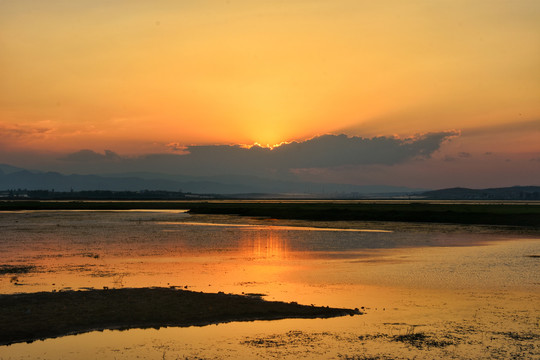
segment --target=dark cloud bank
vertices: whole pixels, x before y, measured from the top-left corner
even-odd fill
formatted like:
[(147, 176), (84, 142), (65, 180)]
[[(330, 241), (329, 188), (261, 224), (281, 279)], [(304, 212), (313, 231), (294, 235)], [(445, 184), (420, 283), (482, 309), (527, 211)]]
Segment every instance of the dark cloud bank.
[(458, 134), (453, 131), (431, 133), (403, 139), (388, 137), (365, 138), (342, 135), (324, 135), (301, 142), (291, 142), (272, 149), (255, 146), (250, 148), (234, 145), (188, 146), (180, 154), (150, 154), (132, 158), (122, 157), (109, 150), (102, 154), (89, 150), (83, 150), (68, 155), (61, 159), (64, 167), (74, 172), (97, 173), (126, 172), (136, 172), (147, 171), (173, 174), (196, 175), (220, 175), (224, 174), (272, 176), (291, 174), (290, 169), (313, 168), (329, 168), (350, 165), (371, 165), (375, 164), (392, 165), (416, 158), (429, 158), (441, 145), (446, 140)]
[(54, 189), (62, 191), (77, 190), (141, 190), (145, 189), (183, 191), (202, 193), (236, 194), (241, 193), (303, 194), (408, 192), (413, 189), (378, 184), (357, 185), (328, 183), (314, 175), (308, 178), (299, 175), (298, 169), (318, 169), (379, 164), (390, 165), (401, 163), (417, 158), (428, 158), (449, 138), (458, 134), (451, 132), (440, 132), (421, 135), (405, 139), (386, 137), (365, 138), (342, 135), (326, 135), (300, 142), (294, 142), (271, 149), (255, 146), (250, 148), (234, 145), (222, 145), (178, 147), (183, 153), (171, 154), (152, 154), (133, 157), (121, 156), (110, 150), (100, 153), (90, 150), (82, 150), (64, 156), (40, 167), (40, 171), (30, 171), (0, 164), (0, 189), (24, 188), (29, 189)]

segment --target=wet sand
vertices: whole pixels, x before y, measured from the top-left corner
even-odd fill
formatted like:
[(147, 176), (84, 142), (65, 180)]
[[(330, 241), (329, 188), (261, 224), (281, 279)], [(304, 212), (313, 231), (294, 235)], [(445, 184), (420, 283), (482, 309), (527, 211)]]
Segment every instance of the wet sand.
[(206, 293), (166, 288), (128, 288), (81, 291), (50, 292), (4, 295), (0, 295), (0, 346), (20, 342), (31, 342), (35, 340), (108, 329), (155, 328), (170, 326), (184, 327), (189, 326), (199, 326), (236, 321), (270, 320), (290, 318), (326, 318), (360, 314), (359, 310), (300, 305), (294, 302), (290, 303), (263, 300), (258, 295), (236, 295), (220, 293)]

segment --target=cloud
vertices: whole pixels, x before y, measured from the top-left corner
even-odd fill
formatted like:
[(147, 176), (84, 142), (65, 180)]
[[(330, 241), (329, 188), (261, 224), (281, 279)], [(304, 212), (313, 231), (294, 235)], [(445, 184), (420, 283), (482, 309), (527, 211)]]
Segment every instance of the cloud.
[(446, 155), (443, 159), (443, 161), (447, 162), (451, 162), (456, 161), (456, 158), (448, 155)]
[(67, 156), (52, 153), (20, 152), (0, 152), (0, 162), (30, 169), (65, 173), (98, 174), (128, 173), (150, 179), (171, 179), (179, 181), (202, 181), (197, 176), (210, 176), (205, 181), (228, 183), (240, 183), (251, 176), (276, 180), (343, 183), (368, 185), (377, 184), (432, 188), (462, 186), (479, 188), (516, 185), (537, 185), (540, 178), (540, 153), (536, 151), (521, 153), (505, 152), (499, 149), (490, 155), (485, 155), (486, 149), (474, 149), (470, 158), (459, 157), (459, 152), (468, 152), (462, 141), (455, 141), (458, 147), (448, 144), (448, 140), (456, 136), (455, 132), (420, 135), (408, 138), (384, 137), (365, 138), (340, 135), (327, 135), (282, 145), (273, 149), (257, 146), (247, 147), (238, 145), (188, 146), (183, 153), (165, 153), (136, 156), (119, 155), (112, 151), (98, 152), (90, 150), (78, 151)]
[[(71, 162), (70, 171), (77, 171), (81, 169), (90, 170), (89, 163), (95, 166), (94, 171), (112, 172), (131, 171), (149, 171), (176, 174), (203, 175), (234, 174), (285, 177), (294, 175), (292, 169), (319, 168), (330, 168), (343, 166), (370, 165), (376, 164), (391, 165), (405, 162), (412, 159), (428, 158), (439, 149), (443, 142), (458, 134), (453, 131), (424, 134), (402, 139), (395, 137), (379, 137), (367, 138), (342, 135), (323, 135), (305, 141), (286, 143), (272, 149), (256, 145), (249, 147), (238, 145), (194, 145), (183, 147), (175, 142), (169, 145), (174, 149), (178, 149), (182, 153), (166, 154), (151, 154), (128, 158), (123, 158), (112, 152), (98, 153), (91, 150), (83, 150), (64, 156), (62, 160)], [(77, 163), (82, 166), (76, 168)]]
[(467, 152), (459, 152), (458, 155), (459, 157), (464, 158), (470, 158), (472, 156), (471, 153)]
[(166, 144), (166, 147), (172, 151), (178, 153), (186, 153), (187, 147), (177, 142), (173, 142)]
[(361, 165), (380, 164), (391, 165), (399, 163), (415, 158), (428, 158), (438, 149), (442, 142), (457, 134), (453, 132), (443, 132), (425, 134), (403, 139), (392, 137), (376, 137), (372, 138), (354, 137), (349, 137), (345, 135), (325, 135), (302, 142), (294, 142), (280, 146), (265, 154), (271, 163), (278, 167), (297, 168), (320, 167), (333, 167), (347, 165)]
[(39, 127), (23, 126), (15, 124), (4, 124), (0, 123), (0, 133), (2, 137), (18, 138), (22, 138), (36, 136), (42, 136), (50, 133), (53, 129), (45, 127)]
[(84, 149), (79, 151), (69, 154), (64, 157), (59, 158), (59, 160), (73, 162), (84, 162), (82, 163), (91, 162), (99, 162), (105, 160), (109, 161), (112, 160), (121, 160), (120, 156), (114, 152), (110, 150), (105, 150), (103, 154), (98, 153), (88, 149)]

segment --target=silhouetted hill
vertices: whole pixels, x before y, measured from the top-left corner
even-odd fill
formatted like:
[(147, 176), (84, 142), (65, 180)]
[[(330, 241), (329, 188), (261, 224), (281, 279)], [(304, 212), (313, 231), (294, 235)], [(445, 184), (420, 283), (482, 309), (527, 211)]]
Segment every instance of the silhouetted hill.
[(515, 187), (493, 188), (484, 189), (454, 188), (444, 189), (424, 192), (419, 195), (427, 199), (442, 200), (540, 200), (540, 186), (513, 186)]

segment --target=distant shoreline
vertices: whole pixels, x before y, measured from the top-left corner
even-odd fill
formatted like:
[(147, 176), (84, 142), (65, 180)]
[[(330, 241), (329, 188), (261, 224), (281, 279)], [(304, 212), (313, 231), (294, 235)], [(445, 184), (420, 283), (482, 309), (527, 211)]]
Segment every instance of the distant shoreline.
[(266, 301), (256, 296), (196, 292), (171, 288), (122, 288), (124, 289), (51, 292), (5, 295), (0, 295), (0, 345), (6, 345), (22, 342), (31, 342), (37, 340), (107, 329), (156, 328), (171, 326), (186, 327), (240, 321), (269, 320), (292, 318), (326, 318), (362, 314), (358, 309), (345, 309), (303, 305), (273, 301)]
[(222, 214), (283, 219), (322, 221), (389, 221), (463, 224), (515, 226), (540, 229), (540, 203), (536, 202), (527, 203), (517, 202), (506, 203), (502, 202), (447, 202), (409, 201), (281, 201), (137, 201), (47, 201), (22, 200), (2, 200), (0, 204), (0, 211), (45, 210), (129, 210), (140, 209), (187, 210), (191, 213), (202, 214)]

